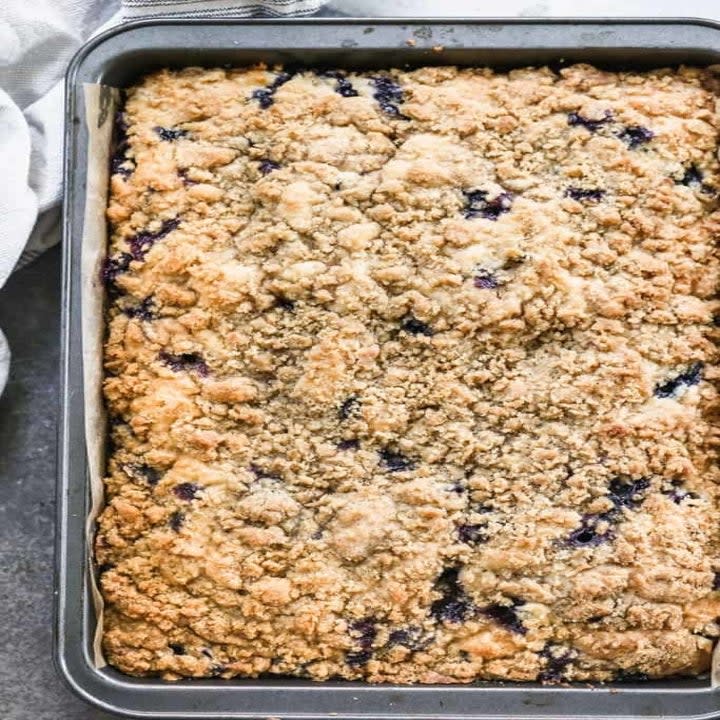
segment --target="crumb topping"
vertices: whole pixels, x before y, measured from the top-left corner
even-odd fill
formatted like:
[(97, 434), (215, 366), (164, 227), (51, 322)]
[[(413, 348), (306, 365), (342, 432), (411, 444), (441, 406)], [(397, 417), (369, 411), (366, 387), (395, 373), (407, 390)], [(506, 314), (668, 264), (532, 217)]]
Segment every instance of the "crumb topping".
[(102, 272), (109, 296), (104, 392), (111, 419), (111, 447), (95, 552), (105, 602), (104, 650), (110, 663), (126, 673), (168, 678), (253, 676), (263, 673), (410, 683), (457, 683), (490, 678), (564, 683), (690, 674), (706, 671), (720, 627), (720, 572), (717, 362), (719, 261), (717, 80), (708, 71), (690, 68), (616, 74), (577, 64), (559, 71), (426, 68), (405, 72), (286, 71), (280, 68), (161, 71), (132, 88), (117, 119), (109, 204), (110, 246)]

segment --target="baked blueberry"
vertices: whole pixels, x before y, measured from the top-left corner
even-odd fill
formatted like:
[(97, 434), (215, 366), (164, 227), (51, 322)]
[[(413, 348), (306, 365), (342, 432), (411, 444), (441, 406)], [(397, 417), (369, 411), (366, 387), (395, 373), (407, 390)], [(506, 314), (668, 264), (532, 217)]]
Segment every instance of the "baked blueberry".
[(440, 622), (459, 623), (463, 622), (476, 613), (476, 607), (467, 595), (459, 582), (459, 567), (446, 567), (436, 581), (434, 588), (442, 596), (433, 602), (430, 609), (431, 616)]
[(698, 384), (702, 378), (704, 366), (703, 362), (695, 362), (684, 371), (672, 378), (656, 386), (654, 391), (654, 395), (659, 398), (666, 398), (673, 397), (680, 389)]
[(572, 547), (592, 547), (600, 545), (613, 539), (615, 535), (610, 527), (602, 532), (598, 532), (597, 525), (602, 521), (610, 523), (610, 519), (607, 514), (597, 514), (593, 515), (583, 515), (580, 526), (571, 532), (566, 539), (566, 544)]
[(115, 155), (111, 159), (111, 174), (118, 174), (126, 178), (132, 175), (135, 168), (134, 163), (123, 156)]
[(361, 650), (359, 651), (353, 651), (346, 653), (345, 660), (346, 664), (351, 667), (360, 667), (366, 664), (372, 657), (372, 651), (368, 650)]
[(171, 514), (168, 522), (172, 530), (178, 533), (181, 528), (184, 521), (185, 517), (183, 513), (179, 511), (176, 511)]
[(591, 132), (596, 132), (602, 125), (611, 121), (613, 116), (609, 110), (606, 110), (603, 117), (599, 119), (588, 119), (576, 112), (572, 112), (568, 114), (568, 125), (573, 126), (580, 126), (584, 127)]
[(679, 181), (675, 181), (685, 186), (698, 189), (703, 193), (711, 195), (715, 193), (715, 188), (703, 182), (704, 176), (702, 171), (694, 163), (687, 167), (683, 176)]
[(278, 88), (289, 81), (293, 75), (288, 72), (279, 72), (276, 76), (272, 83), (267, 87), (254, 90), (251, 95), (252, 98), (257, 100), (262, 109), (268, 109), (274, 102), (274, 95)]
[(143, 480), (152, 487), (157, 485), (162, 476), (162, 472), (146, 464), (133, 464), (125, 467), (126, 471), (135, 478)]
[(156, 241), (164, 237), (179, 226), (180, 220), (178, 217), (162, 221), (161, 226), (157, 231), (142, 231), (131, 237), (128, 242), (133, 260), (142, 260), (148, 251)]
[(155, 318), (152, 311), (153, 303), (153, 296), (148, 296), (138, 303), (134, 305), (123, 308), (123, 312), (126, 316), (144, 321), (149, 321)]
[(511, 631), (520, 634), (525, 634), (528, 630), (523, 624), (516, 610), (525, 604), (524, 600), (517, 598), (511, 598), (511, 604), (507, 605), (496, 603), (481, 608), (480, 612)]
[(356, 450), (360, 448), (360, 443), (358, 439), (352, 438), (354, 439), (344, 439), (338, 442), (337, 447), (340, 450)]
[(545, 668), (538, 675), (537, 679), (541, 682), (559, 682), (565, 679), (565, 673), (568, 667), (577, 656), (577, 652), (571, 648), (561, 645), (551, 643), (547, 643), (539, 655), (546, 660)]
[(258, 168), (261, 174), (266, 175), (273, 171), (281, 168), (280, 164), (270, 159), (265, 158), (260, 160)]
[(377, 635), (377, 628), (375, 618), (363, 618), (365, 619), (350, 622), (348, 626), (349, 633), (362, 649), (367, 649), (371, 647)]
[(360, 401), (356, 395), (350, 395), (342, 402), (338, 410), (338, 416), (341, 421), (346, 420), (352, 415), (356, 413), (360, 405)]
[(462, 524), (457, 527), (458, 538), (460, 542), (471, 545), (477, 545), (485, 542), (488, 540), (487, 527), (479, 524)]
[(431, 336), (434, 334), (432, 328), (426, 323), (418, 319), (412, 315), (409, 315), (404, 318), (401, 325), (401, 329), (410, 334), (417, 335)]
[(651, 483), (649, 478), (640, 478), (636, 480), (622, 476), (612, 478), (609, 487), (609, 498), (613, 504), (618, 509), (622, 507), (635, 508), (641, 503), (644, 498), (642, 493), (649, 488)]
[(464, 190), (463, 193), (466, 203), (464, 214), (466, 218), (471, 219), (479, 217), (493, 221), (497, 221), (502, 214), (509, 212), (512, 206), (513, 197), (511, 193), (505, 192), (498, 194), (495, 198), (489, 199), (489, 192), (481, 190)]
[(133, 259), (132, 255), (128, 253), (119, 253), (119, 254), (105, 258), (101, 267), (101, 279), (109, 288), (113, 286), (117, 277), (122, 273), (126, 272)]
[(416, 625), (411, 625), (404, 628), (397, 629), (390, 632), (387, 643), (387, 647), (401, 645), (413, 651), (420, 651), (426, 649), (433, 640), (433, 636), (427, 636), (421, 627)]
[(676, 504), (682, 504), (683, 501), (689, 499), (697, 499), (701, 496), (694, 492), (685, 490), (682, 486), (682, 481), (674, 480), (670, 489), (663, 490), (662, 493), (667, 496)]
[(190, 353), (172, 354), (162, 350), (159, 355), (159, 360), (176, 372), (185, 371), (196, 371), (201, 377), (205, 377), (209, 374), (209, 369), (203, 358), (198, 353)]
[(373, 96), (378, 102), (382, 110), (387, 114), (403, 119), (410, 119), (400, 113), (398, 105), (404, 103), (404, 95), (400, 86), (393, 80), (386, 76), (372, 77), (370, 81), (374, 88)]
[(197, 484), (188, 482), (177, 484), (173, 489), (173, 493), (180, 499), (186, 501), (190, 501), (196, 498), (198, 492), (202, 489)]
[(494, 289), (498, 288), (500, 284), (495, 274), (488, 270), (483, 268), (479, 268), (475, 272), (473, 279), (473, 286), (480, 289)]
[(350, 81), (347, 78), (341, 77), (337, 79), (337, 82), (335, 87), (335, 91), (343, 97), (354, 97), (358, 96), (358, 92), (355, 89)]
[(189, 134), (186, 130), (174, 128), (166, 128), (159, 126), (155, 126), (153, 129), (162, 140), (172, 142), (180, 138), (187, 136)]
[(625, 127), (619, 136), (629, 147), (631, 150), (649, 142), (653, 139), (654, 133), (649, 129), (638, 125)]
[(358, 96), (358, 92), (354, 88), (343, 72), (336, 70), (321, 70), (316, 73), (321, 76), (335, 79), (336, 83), (334, 89), (337, 93), (344, 97), (353, 97)]
[(385, 448), (379, 451), (380, 461), (381, 465), (390, 472), (394, 472), (409, 471), (414, 469), (414, 462), (400, 453)]
[(175, 655), (183, 655), (186, 653), (185, 648), (182, 644), (176, 643), (169, 643), (168, 646)]
[(596, 202), (602, 200), (605, 194), (605, 191), (597, 188), (590, 189), (574, 187), (568, 187), (565, 192), (565, 196), (577, 201), (584, 201), (586, 200)]

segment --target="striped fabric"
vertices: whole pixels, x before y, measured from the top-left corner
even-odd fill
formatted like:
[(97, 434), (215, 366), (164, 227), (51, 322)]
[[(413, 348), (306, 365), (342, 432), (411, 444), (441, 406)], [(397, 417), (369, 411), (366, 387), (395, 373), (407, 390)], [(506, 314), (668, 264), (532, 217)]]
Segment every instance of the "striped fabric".
[(328, 0), (122, 0), (124, 18), (128, 20), (166, 17), (171, 18), (181, 17), (200, 18), (268, 16), (272, 17), (301, 16), (316, 13)]

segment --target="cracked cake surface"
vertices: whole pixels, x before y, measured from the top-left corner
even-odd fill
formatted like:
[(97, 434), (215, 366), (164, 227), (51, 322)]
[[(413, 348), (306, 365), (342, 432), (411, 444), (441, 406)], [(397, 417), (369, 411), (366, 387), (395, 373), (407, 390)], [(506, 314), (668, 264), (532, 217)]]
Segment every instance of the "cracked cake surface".
[(719, 212), (717, 79), (707, 70), (689, 68), (618, 74), (579, 64), (561, 70), (521, 69), (505, 73), (449, 67), (361, 72), (272, 68), (192, 69), (155, 72), (130, 89), (117, 119), (109, 204), (110, 246), (102, 271), (108, 297), (104, 392), (111, 422), (105, 507), (99, 518), (95, 552), (105, 606), (103, 646), (107, 660), (125, 673), (168, 678), (280, 675), (408, 683), (450, 683), (489, 679), (553, 682), (606, 681), (707, 672), (720, 625), (720, 571), (717, 366)]

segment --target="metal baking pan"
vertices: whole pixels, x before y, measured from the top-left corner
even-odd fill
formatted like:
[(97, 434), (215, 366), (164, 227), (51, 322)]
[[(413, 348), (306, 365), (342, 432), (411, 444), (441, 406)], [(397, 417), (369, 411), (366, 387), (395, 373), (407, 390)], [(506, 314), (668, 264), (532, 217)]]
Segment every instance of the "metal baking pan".
[(96, 669), (92, 662), (91, 646), (95, 620), (89, 589), (84, 525), (89, 501), (83, 419), (83, 389), (80, 332), (80, 249), (84, 208), (87, 143), (82, 92), (83, 83), (101, 83), (120, 87), (129, 86), (142, 74), (161, 67), (243, 65), (258, 63), (367, 68), (452, 64), (506, 68), (529, 65), (589, 62), (603, 67), (634, 69), (684, 64), (705, 65), (720, 63), (720, 24), (696, 20), (504, 20), (317, 19), (288, 21), (148, 21), (125, 24), (90, 41), (75, 57), (67, 73), (61, 400), (57, 497), (56, 660), (61, 675), (78, 695), (106, 710), (147, 718), (315, 718), (444, 720), (454, 718), (632, 718), (649, 717), (704, 718), (720, 716), (720, 690), (712, 690), (709, 678), (596, 686), (545, 687), (531, 684), (481, 683), (464, 686), (401, 686), (342, 681), (315, 682), (298, 679), (186, 680), (174, 683), (128, 677), (109, 667)]

